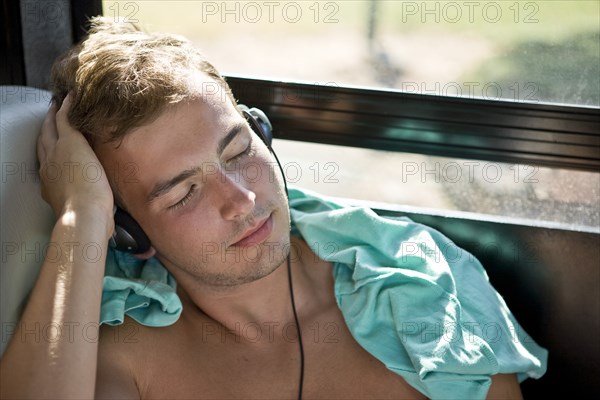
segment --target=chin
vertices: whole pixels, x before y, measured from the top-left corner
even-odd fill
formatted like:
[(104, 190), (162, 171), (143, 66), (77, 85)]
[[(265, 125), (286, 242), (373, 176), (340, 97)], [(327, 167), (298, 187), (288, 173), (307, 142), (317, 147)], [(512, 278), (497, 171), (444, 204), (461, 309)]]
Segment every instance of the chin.
[(225, 272), (221, 272), (213, 274), (202, 274), (198, 277), (207, 285), (219, 287), (232, 287), (252, 283), (268, 276), (279, 268), (285, 265), (285, 261), (289, 252), (289, 244), (271, 248), (270, 254), (266, 258), (263, 254), (257, 261), (242, 259), (241, 263), (230, 264), (230, 268), (235, 271)]

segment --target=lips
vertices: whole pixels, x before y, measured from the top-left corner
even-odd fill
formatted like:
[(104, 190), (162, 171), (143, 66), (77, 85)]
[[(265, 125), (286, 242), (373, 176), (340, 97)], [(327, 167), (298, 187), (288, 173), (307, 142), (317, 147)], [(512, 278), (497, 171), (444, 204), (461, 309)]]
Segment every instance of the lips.
[(264, 220), (258, 223), (258, 225), (249, 229), (242, 235), (241, 239), (231, 245), (234, 246), (245, 247), (258, 244), (265, 240), (270, 234), (273, 227), (272, 214)]

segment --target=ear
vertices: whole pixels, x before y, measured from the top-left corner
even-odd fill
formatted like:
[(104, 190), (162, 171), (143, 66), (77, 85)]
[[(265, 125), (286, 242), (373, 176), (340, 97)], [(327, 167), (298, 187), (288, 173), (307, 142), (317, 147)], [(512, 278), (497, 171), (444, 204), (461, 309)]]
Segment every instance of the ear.
[(156, 250), (151, 246), (146, 252), (138, 254), (132, 254), (137, 258), (142, 260), (146, 260), (152, 257), (156, 254)]

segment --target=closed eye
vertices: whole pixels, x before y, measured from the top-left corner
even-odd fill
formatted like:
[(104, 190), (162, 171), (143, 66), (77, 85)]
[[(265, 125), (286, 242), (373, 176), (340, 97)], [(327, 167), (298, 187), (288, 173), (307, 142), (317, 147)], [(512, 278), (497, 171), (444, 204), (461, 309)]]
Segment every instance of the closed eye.
[(228, 159), (228, 163), (229, 163), (237, 161), (245, 156), (251, 157), (255, 155), (256, 154), (256, 150), (254, 146), (254, 142), (253, 139), (251, 139), (246, 149), (229, 160)]
[[(181, 208), (186, 206), (189, 201), (193, 198), (196, 193), (197, 185), (193, 184), (188, 192), (181, 200), (174, 204), (168, 207), (168, 209), (173, 211)], [(230, 163), (235, 162), (239, 160), (244, 157), (252, 157), (256, 154), (256, 150), (254, 145), (254, 141), (252, 137), (247, 147), (243, 151), (226, 162)]]
[(176, 210), (181, 208), (185, 206), (189, 201), (194, 196), (197, 189), (197, 185), (193, 184), (188, 192), (181, 200), (174, 204), (168, 207), (169, 210)]

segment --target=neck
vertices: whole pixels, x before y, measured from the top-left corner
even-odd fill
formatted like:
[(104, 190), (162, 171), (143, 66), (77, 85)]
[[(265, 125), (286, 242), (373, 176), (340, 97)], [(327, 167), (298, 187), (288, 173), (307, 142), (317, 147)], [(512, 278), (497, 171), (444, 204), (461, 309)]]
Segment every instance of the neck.
[[(183, 302), (184, 314), (191, 316), (195, 313), (200, 313), (208, 317), (232, 332), (238, 332), (241, 327), (246, 327), (250, 324), (257, 324), (261, 327), (276, 326), (282, 327), (290, 323), (295, 323), (293, 311), (291, 305), (288, 275), (287, 260), (284, 260), (272, 273), (255, 281), (226, 288), (203, 285), (196, 280), (174, 269), (173, 273), (178, 283), (177, 292)], [(301, 259), (294, 254), (294, 246), (291, 246), (291, 269), (296, 305), (298, 309), (302, 308), (303, 300), (307, 297), (303, 295), (310, 286), (309, 281), (301, 265)]]

